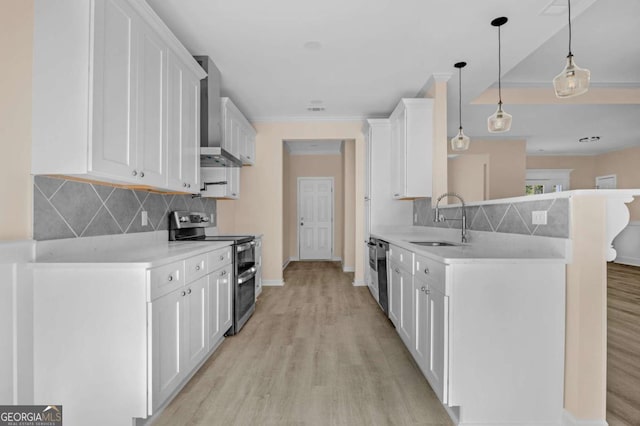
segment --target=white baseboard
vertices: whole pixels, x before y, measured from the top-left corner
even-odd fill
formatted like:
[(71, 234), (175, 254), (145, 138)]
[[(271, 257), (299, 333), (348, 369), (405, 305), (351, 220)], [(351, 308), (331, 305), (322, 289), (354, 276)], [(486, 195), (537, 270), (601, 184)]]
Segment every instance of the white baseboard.
[(584, 420), (575, 418), (571, 413), (564, 409), (563, 414), (562, 422), (563, 426), (608, 426), (607, 420)]
[(352, 284), (354, 286), (366, 286), (364, 279), (361, 279), (355, 280), (355, 278)]
[(331, 260), (333, 261), (342, 262), (342, 258), (340, 257), (333, 256)]
[(633, 266), (637, 266), (640, 267), (640, 258), (617, 256), (614, 262), (616, 263)]
[(284, 286), (284, 281), (283, 279), (269, 280), (264, 280), (263, 278), (262, 283), (263, 287), (266, 286)]
[(284, 261), (282, 268), (283, 270), (293, 261), (299, 261), (299, 258), (297, 257), (290, 257)]
[(355, 267), (351, 266), (347, 266), (343, 265), (342, 268), (343, 272), (347, 273), (348, 272), (355, 272)]

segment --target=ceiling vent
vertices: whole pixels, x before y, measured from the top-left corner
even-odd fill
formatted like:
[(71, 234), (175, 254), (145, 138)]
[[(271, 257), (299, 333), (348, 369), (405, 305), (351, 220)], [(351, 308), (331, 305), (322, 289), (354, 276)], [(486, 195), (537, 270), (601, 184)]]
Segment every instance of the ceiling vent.
[(320, 105), (311, 105), (307, 106), (307, 111), (314, 112), (320, 112), (325, 111), (325, 107)]

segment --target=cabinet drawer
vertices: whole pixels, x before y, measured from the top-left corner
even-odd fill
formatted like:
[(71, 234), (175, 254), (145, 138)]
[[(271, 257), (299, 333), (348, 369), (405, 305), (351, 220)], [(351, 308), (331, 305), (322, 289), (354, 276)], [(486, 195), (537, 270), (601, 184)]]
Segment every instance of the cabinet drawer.
[(228, 264), (232, 262), (232, 256), (231, 245), (218, 250), (208, 253), (209, 272), (214, 271), (218, 269), (224, 265)]
[(413, 258), (414, 254), (410, 251), (390, 244), (389, 249), (389, 260), (397, 265), (401, 268), (413, 274)]
[(414, 273), (415, 277), (427, 282), (431, 286), (443, 293), (446, 294), (445, 289), (445, 283), (446, 277), (445, 268), (445, 264), (433, 260), (419, 255), (415, 255), (415, 262)]
[(201, 255), (195, 256), (185, 260), (185, 278), (187, 284), (198, 279), (206, 275), (208, 271), (207, 266), (207, 253)]
[(170, 264), (155, 268), (149, 270), (150, 301), (169, 293), (177, 288), (181, 287), (185, 284), (184, 261), (178, 261)]

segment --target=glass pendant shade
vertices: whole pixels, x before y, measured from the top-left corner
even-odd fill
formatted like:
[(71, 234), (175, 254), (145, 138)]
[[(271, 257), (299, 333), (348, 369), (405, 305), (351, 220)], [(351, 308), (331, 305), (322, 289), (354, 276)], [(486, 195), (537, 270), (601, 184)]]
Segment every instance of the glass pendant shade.
[(463, 151), (468, 150), (470, 143), (470, 138), (464, 134), (463, 130), (464, 129), (460, 128), (458, 134), (452, 138), (450, 142), (452, 151)]
[(492, 133), (497, 133), (509, 131), (511, 127), (512, 120), (512, 116), (502, 110), (502, 106), (503, 105), (499, 104), (497, 111), (492, 115), (488, 119), (488, 131)]
[(567, 98), (580, 95), (588, 91), (590, 79), (590, 71), (576, 66), (573, 60), (573, 56), (569, 55), (567, 58), (567, 62), (566, 66), (562, 72), (554, 78), (553, 82), (555, 93), (558, 98)]

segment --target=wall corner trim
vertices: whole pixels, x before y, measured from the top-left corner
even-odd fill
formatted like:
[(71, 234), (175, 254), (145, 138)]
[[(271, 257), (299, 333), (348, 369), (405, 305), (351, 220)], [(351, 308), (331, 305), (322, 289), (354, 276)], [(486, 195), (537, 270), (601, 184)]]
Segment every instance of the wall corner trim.
[(354, 279), (353, 283), (351, 284), (354, 286), (366, 286), (364, 279)]

